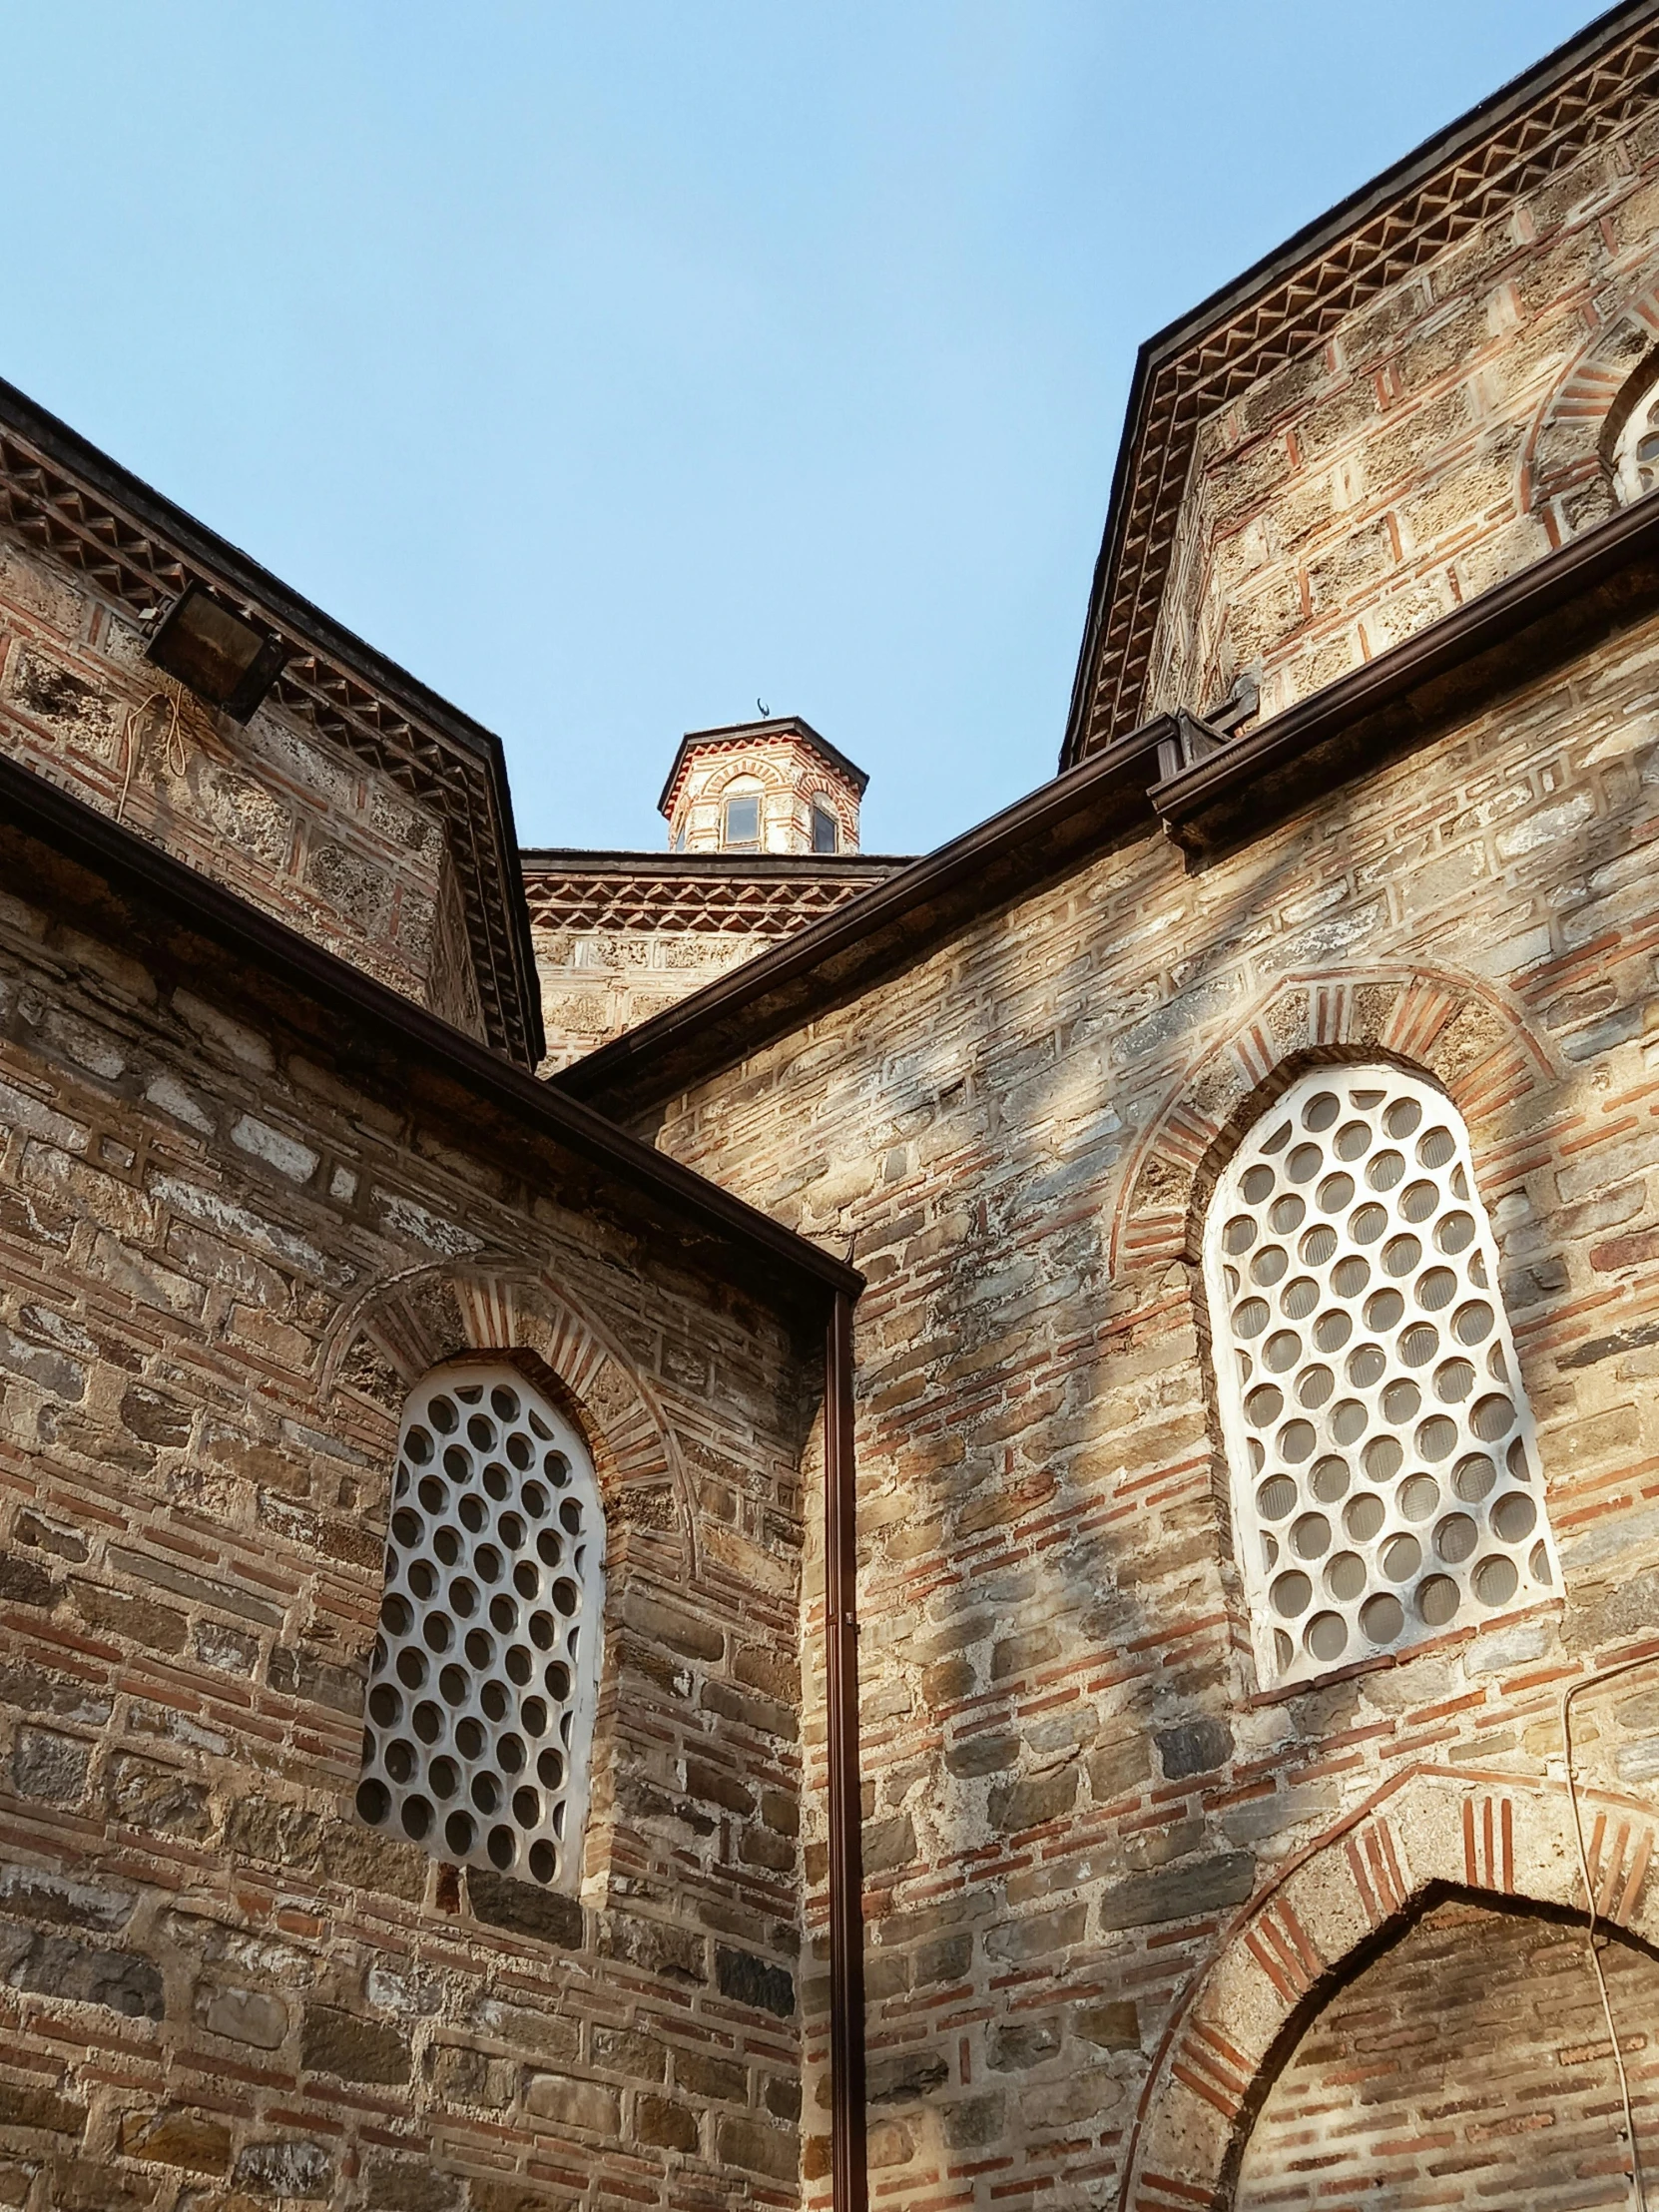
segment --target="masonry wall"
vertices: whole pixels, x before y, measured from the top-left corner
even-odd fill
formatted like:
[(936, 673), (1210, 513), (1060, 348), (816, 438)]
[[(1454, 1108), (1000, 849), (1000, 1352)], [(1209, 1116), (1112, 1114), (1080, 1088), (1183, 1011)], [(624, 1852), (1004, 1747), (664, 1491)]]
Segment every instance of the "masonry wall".
[(1659, 335), (1659, 123), (1649, 111), (1523, 198), (1506, 201), (1472, 234), (1332, 323), (1316, 344), (1210, 413), (1199, 435), (1151, 669), (1145, 713), (1183, 706), (1200, 713), (1220, 702), (1243, 670), (1261, 675), (1264, 715), (1276, 712), (1386, 650), (1613, 510), (1614, 492), (1605, 453), (1626, 379), (1644, 374)]
[(680, 930), (610, 929), (579, 930), (538, 927), (533, 933), (546, 1043), (543, 1073), (554, 1072), (660, 1012), (776, 943), (777, 935)]
[[(663, 1147), (855, 1261), (870, 1280), (856, 1320), (872, 2155), (882, 2199), (913, 2207), (1114, 2206), (1131, 2129), (1159, 2040), (1238, 1910), (1413, 1762), (1473, 1774), (1559, 1775), (1561, 1687), (1651, 1635), (1659, 1578), (1652, 1368), (1659, 1329), (1659, 1143), (1654, 1090), (1659, 624), (1651, 622), (1196, 873), (1162, 836), (1138, 835), (1062, 881), (969, 929), (905, 975), (673, 1102), (659, 1119)], [(1248, 1657), (1194, 1259), (1205, 1175), (1275, 1080), (1321, 1058), (1384, 1054), (1425, 1070), (1458, 1100), (1494, 1226), (1566, 1577), (1561, 1597), (1292, 1695), (1262, 1695)], [(1651, 1809), (1659, 1751), (1653, 1681), (1639, 1677), (1577, 1706), (1581, 1781)], [(809, 1927), (823, 1957), (822, 1719), (810, 1687)], [(810, 2095), (812, 2203), (826, 2201), (823, 2074)], [(823, 1983), (809, 1986), (809, 2053), (824, 2054)]]
[[(725, 1278), (701, 1273), (562, 1160), (287, 993), (6, 834), (0, 946), (0, 2202), (39, 2212), (249, 2212), (263, 2203), (438, 2212), (789, 2207), (797, 2202), (798, 1466), (813, 1406), (791, 1334)], [(352, 1813), (399, 1401), (408, 1381), (441, 1358), (492, 1350), (541, 1363), (588, 1431), (605, 1495), (612, 1547), (593, 1818), (580, 1894), (445, 1869)]]
[[(1617, 2084), (1583, 1925), (1456, 1902), (1442, 1903), (1337, 1996), (1314, 2021), (1268, 2095), (1245, 2152), (1236, 2199), (1239, 2212), (1341, 2212), (1377, 2204), (1523, 2205), (1533, 2212), (1630, 2202)], [(1659, 2024), (1659, 1963), (1643, 1949), (1613, 1938), (1604, 1942), (1603, 1964), (1626, 2058), (1645, 2172), (1659, 2150), (1653, 2039)]]
[(478, 993), (442, 825), (433, 810), (402, 791), (390, 775), (356, 760), (269, 700), (246, 728), (213, 713), (144, 658), (146, 635), (131, 610), (43, 551), (0, 533), (0, 747), (398, 991), (480, 1034)]

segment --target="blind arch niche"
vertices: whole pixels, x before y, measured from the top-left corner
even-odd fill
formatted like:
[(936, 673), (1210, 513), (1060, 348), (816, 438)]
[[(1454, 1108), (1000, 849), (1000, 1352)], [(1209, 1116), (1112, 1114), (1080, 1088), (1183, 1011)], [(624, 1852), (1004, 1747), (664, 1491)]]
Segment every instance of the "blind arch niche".
[(436, 1859), (479, 1866), (568, 1893), (579, 1888), (601, 1660), (606, 1522), (591, 1457), (574, 1425), (512, 1366), (456, 1363), (428, 1373), (405, 1402), (393, 1485), (379, 1631), (372, 1654), (357, 1809), (367, 1824), (421, 1843)]
[(1540, 1600), (1558, 1584), (1533, 1428), (1500, 1296), (1496, 1247), (1477, 1191), (1462, 1117), (1438, 1089), (1389, 1065), (1318, 1068), (1298, 1080), (1255, 1123), (1215, 1189), (1205, 1226), (1204, 1265), (1238, 1549), (1263, 1685), (1307, 1680)]

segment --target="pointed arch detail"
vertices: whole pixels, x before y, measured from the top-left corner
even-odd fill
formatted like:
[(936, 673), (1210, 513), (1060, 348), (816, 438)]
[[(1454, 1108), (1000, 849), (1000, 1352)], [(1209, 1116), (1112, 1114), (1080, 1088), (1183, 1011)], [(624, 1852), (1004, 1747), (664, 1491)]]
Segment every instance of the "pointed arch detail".
[(1659, 350), (1659, 263), (1651, 262), (1634, 278), (1624, 304), (1593, 331), (1534, 414), (1521, 453), (1523, 498), (1528, 509), (1544, 513), (1554, 543), (1561, 543), (1610, 514), (1617, 503), (1608, 453), (1627, 409), (1620, 406), (1621, 395), (1643, 362)]
[(1194, 1240), (1211, 1187), (1244, 1128), (1272, 1094), (1322, 1054), (1337, 1059), (1381, 1054), (1429, 1073), (1458, 1108), (1479, 1152), (1502, 1137), (1501, 1115), (1554, 1077), (1554, 1069), (1529, 1024), (1502, 993), (1466, 974), (1417, 967), (1285, 975), (1225, 1036), (1194, 1052), (1152, 1112), (1124, 1176), (1110, 1231), (1109, 1260), (1113, 1274), (1198, 1258)]
[(518, 1362), (563, 1403), (588, 1445), (618, 1538), (636, 1531), (671, 1545), (687, 1574), (696, 1571), (695, 1523), (689, 1477), (668, 1420), (649, 1382), (615, 1340), (548, 1278), (514, 1261), (475, 1260), (463, 1265), (441, 1263), (407, 1272), (370, 1289), (337, 1316), (323, 1353), (322, 1382), (325, 1392), (345, 1390), (381, 1410), (393, 1430), (406, 1395), (430, 1369), (453, 1360), (493, 1355)]
[[(1230, 2200), (1232, 2176), (1276, 2054), (1301, 2025), (1431, 1889), (1446, 1888), (1583, 1913), (1585, 1899), (1566, 1785), (1419, 1764), (1402, 1772), (1298, 1857), (1241, 1912), (1219, 1940), (1211, 1964), (1193, 1979), (1165, 2031), (1141, 2095), (1118, 2200), (1119, 2212), (1219, 2212)], [(1652, 1806), (1606, 1793), (1579, 1791), (1598, 1915), (1652, 1943), (1659, 1936), (1659, 1884), (1651, 1879), (1657, 1817)]]

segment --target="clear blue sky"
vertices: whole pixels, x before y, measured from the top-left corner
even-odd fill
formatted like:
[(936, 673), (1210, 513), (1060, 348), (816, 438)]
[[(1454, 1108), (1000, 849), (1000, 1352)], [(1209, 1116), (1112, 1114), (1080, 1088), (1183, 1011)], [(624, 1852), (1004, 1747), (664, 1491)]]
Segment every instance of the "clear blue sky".
[(595, 1), (272, 0), (13, 0), (4, 10), (8, 200), (0, 371), (504, 737), (525, 842), (660, 845), (654, 799), (681, 730), (772, 711), (802, 713), (870, 772), (865, 848), (925, 850), (1053, 772), (1136, 343), (1590, 19), (1586, 0), (1042, 0)]

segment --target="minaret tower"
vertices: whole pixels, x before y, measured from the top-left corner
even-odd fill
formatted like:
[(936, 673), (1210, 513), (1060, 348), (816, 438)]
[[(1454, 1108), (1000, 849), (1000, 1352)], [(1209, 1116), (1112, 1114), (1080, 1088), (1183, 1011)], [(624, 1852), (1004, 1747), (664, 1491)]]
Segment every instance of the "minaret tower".
[(800, 718), (788, 717), (688, 733), (681, 743), (658, 805), (669, 824), (671, 850), (702, 853), (832, 854), (857, 852), (859, 805), (868, 777)]

